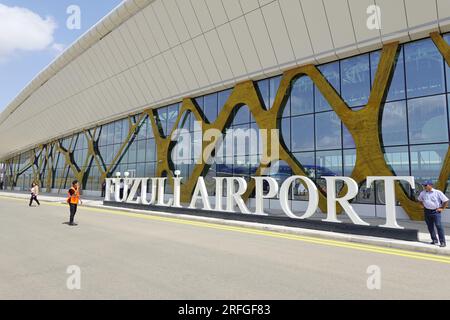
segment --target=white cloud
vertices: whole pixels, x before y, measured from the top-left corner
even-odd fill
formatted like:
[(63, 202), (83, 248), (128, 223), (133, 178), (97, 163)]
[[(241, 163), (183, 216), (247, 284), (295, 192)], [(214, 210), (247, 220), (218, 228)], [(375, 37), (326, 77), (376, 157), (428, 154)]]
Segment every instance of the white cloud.
[[(39, 51), (49, 48), (54, 42), (53, 34), (57, 27), (56, 23), (52, 17), (45, 17), (45, 19), (28, 9), (20, 7), (9, 7), (0, 3), (0, 60), (4, 60), (17, 50), (30, 51)], [(57, 43), (54, 49), (61, 48)]]
[(57, 55), (61, 54), (65, 49), (67, 47), (63, 44), (59, 43), (54, 43), (51, 47), (52, 49), (55, 53)]

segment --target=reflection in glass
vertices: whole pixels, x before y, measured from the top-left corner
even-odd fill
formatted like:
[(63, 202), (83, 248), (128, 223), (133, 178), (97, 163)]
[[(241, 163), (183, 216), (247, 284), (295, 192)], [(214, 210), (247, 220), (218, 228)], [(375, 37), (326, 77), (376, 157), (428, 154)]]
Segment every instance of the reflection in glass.
[(174, 104), (176, 105), (169, 106), (167, 110), (167, 123), (166, 134), (169, 135), (172, 131), (176, 123), (177, 117), (178, 119), (179, 109), (179, 104)]
[(404, 45), (405, 52), (407, 87), (407, 92), (408, 98), (420, 97), (423, 96), (444, 93), (444, 69), (443, 58), (431, 39), (426, 39), (410, 43)]
[[(327, 64), (318, 67), (319, 70), (326, 79), (339, 94), (341, 89), (340, 86), (340, 69), (339, 62), (335, 62)], [(316, 112), (332, 110), (329, 104), (317, 87), (315, 87), (315, 110)]]
[(353, 137), (347, 128), (344, 124), (342, 124), (343, 134), (343, 147), (347, 149), (348, 148), (355, 148), (355, 143)]
[(156, 147), (155, 140), (153, 139), (149, 139), (147, 140), (146, 141), (146, 160), (147, 162), (151, 162), (156, 161)]
[(289, 118), (285, 118), (281, 119), (281, 138), (282, 138), (284, 143), (288, 149), (289, 150), (291, 150), (291, 119)]
[(268, 109), (272, 108), (274, 102), (276, 97), (277, 93), (281, 80), (281, 76), (277, 76), (279, 77), (276, 77), (269, 79), (270, 95)]
[(316, 153), (316, 177), (319, 178), (323, 176), (342, 176), (343, 172), (342, 155), (342, 150), (337, 150), (335, 151), (324, 151)]
[(122, 134), (122, 125), (123, 121), (116, 121), (114, 124), (114, 143), (118, 143), (123, 142), (124, 138), (124, 137)]
[(137, 139), (140, 140), (145, 140), (147, 135), (148, 127), (149, 124), (147, 120), (147, 116), (146, 116), (143, 121), (142, 120), (138, 129)]
[(410, 176), (409, 159), (409, 154), (407, 145), (401, 147), (391, 147), (385, 148), (385, 152), (384, 155), (386, 162), (390, 167), (396, 176)]
[(209, 122), (212, 123), (216, 120), (218, 113), (218, 95), (216, 94), (212, 94), (204, 97), (204, 103), (203, 110), (206, 117)]
[[(389, 101), (405, 99), (405, 79), (404, 64), (403, 47), (401, 47), (400, 51), (397, 58), (396, 66), (392, 80), (389, 89), (386, 101)], [(376, 73), (378, 69), (379, 62), (381, 55), (381, 51), (377, 51), (372, 53), (370, 57), (371, 65), (371, 78), (373, 83)]]
[(137, 162), (145, 162), (146, 156), (146, 141), (144, 140), (139, 140), (137, 143)]
[(315, 165), (315, 153), (313, 152), (303, 152), (301, 153), (294, 153), (294, 155), (297, 160), (303, 168), (308, 178), (315, 179), (316, 168)]
[[(445, 61), (446, 74), (447, 92), (450, 92), (450, 70), (449, 63), (448, 65)], [(444, 36), (444, 38), (450, 46), (450, 33)]]
[(330, 112), (316, 114), (316, 145), (318, 150), (337, 149), (342, 147), (341, 138), (341, 121), (334, 111)]
[(356, 150), (354, 149), (343, 150), (344, 166), (344, 176), (351, 176), (352, 173), (354, 169), (356, 162)]
[(218, 113), (219, 115), (223, 107), (226, 103), (230, 96), (232, 92), (232, 89), (227, 89), (229, 90), (225, 90), (218, 93)]
[(303, 114), (314, 113), (314, 96), (313, 83), (311, 79), (306, 76), (302, 76), (293, 82), (290, 98), (291, 106), (291, 115), (294, 116)]
[[(279, 186), (281, 186), (285, 180), (292, 176), (292, 171), (288, 164), (284, 161), (277, 161), (273, 163), (272, 163), (269, 170), (268, 175), (276, 180)], [(264, 191), (267, 192), (268, 190), (268, 185), (264, 185)]]
[(249, 109), (248, 106), (244, 105), (235, 110), (235, 114), (233, 122), (234, 125), (242, 124), (246, 124), (250, 122), (250, 118), (251, 114)]
[(414, 144), (425, 143), (448, 142), (448, 127), (447, 118), (446, 99), (444, 95), (435, 96), (410, 100), (408, 104), (409, 129), (410, 143)]
[(442, 167), (442, 165), (448, 149), (448, 144), (440, 144), (436, 145), (414, 146), (410, 146), (411, 171), (411, 175), (415, 177), (417, 187), (415, 193), (417, 197), (417, 193), (421, 190), (420, 186), (423, 181), (430, 180), (436, 182), (440, 174)]
[(341, 72), (342, 76), (341, 83), (342, 97), (349, 107), (362, 106), (367, 104), (370, 93), (370, 79), (369, 56), (370, 55), (366, 54), (346, 59), (341, 61)]
[(300, 151), (310, 151), (314, 150), (314, 115), (305, 115), (307, 116), (302, 116), (291, 118), (292, 126), (291, 124), (292, 150), (293, 152)]
[(269, 109), (270, 107), (270, 99), (269, 80), (267, 79), (263, 80), (261, 80), (257, 82), (257, 87), (258, 87), (261, 98), (264, 103), (266, 109)]
[(385, 104), (382, 113), (382, 142), (384, 146), (400, 145), (408, 143), (407, 122), (406, 105), (406, 101), (399, 101)]

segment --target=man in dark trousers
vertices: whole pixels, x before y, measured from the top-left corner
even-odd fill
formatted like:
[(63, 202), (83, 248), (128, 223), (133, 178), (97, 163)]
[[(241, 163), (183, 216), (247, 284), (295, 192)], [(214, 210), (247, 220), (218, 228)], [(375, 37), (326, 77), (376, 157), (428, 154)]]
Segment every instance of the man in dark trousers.
[[(431, 244), (438, 245), (440, 241), (440, 247), (446, 247), (446, 240), (444, 230), (442, 223), (442, 215), (447, 207), (449, 200), (444, 193), (440, 191), (433, 188), (433, 184), (431, 181), (427, 181), (423, 183), (424, 189), (419, 195), (418, 200), (424, 208), (425, 220), (429, 230), (432, 240)], [(438, 238), (436, 235), (436, 228), (438, 233)], [(437, 241), (439, 236), (439, 242)]]
[(77, 210), (78, 204), (82, 204), (82, 202), (80, 198), (79, 184), (77, 180), (76, 180), (72, 182), (72, 186), (69, 190), (68, 193), (68, 197), (67, 201), (70, 207), (70, 218), (69, 225), (72, 226), (77, 226), (74, 222), (74, 218), (76, 214)]

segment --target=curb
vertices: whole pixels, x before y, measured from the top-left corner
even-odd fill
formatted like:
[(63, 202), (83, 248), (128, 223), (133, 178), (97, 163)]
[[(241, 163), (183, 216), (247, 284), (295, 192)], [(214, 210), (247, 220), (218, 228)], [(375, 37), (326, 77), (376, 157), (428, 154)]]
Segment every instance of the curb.
[(280, 226), (232, 220), (225, 220), (214, 218), (194, 216), (182, 214), (174, 214), (162, 212), (151, 211), (123, 208), (112, 207), (110, 206), (86, 204), (85, 207), (98, 208), (106, 208), (111, 211), (126, 212), (154, 216), (176, 218), (191, 221), (208, 222), (226, 226), (243, 227), (256, 230), (268, 231), (295, 235), (313, 237), (323, 239), (371, 245), (393, 249), (397, 249), (444, 256), (450, 256), (450, 248), (441, 248), (423, 243), (412, 242), (397, 240), (393, 240), (386, 238), (377, 238), (373, 237), (342, 234), (331, 232)]

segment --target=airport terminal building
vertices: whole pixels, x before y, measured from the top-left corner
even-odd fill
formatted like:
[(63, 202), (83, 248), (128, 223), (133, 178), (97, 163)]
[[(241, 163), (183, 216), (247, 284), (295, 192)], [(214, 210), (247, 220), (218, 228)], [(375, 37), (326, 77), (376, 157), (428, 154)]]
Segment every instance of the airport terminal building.
[[(417, 189), (399, 184), (396, 189), (399, 217), (421, 219), (421, 211), (416, 199), (422, 180), (432, 180), (449, 195), (450, 153), (450, 0), (127, 0), (102, 20), (38, 75), (0, 115), (0, 175), (3, 187), (12, 190), (28, 190), (34, 180), (46, 192), (65, 193), (73, 179), (79, 179), (85, 194), (100, 194), (105, 178), (126, 172), (135, 177), (170, 177), (179, 169), (183, 178), (182, 192), (185, 197), (192, 193), (198, 177), (203, 176), (207, 183), (217, 176), (237, 176), (247, 178), (263, 174), (273, 176), (280, 182), (292, 175), (309, 176), (320, 189), (322, 201), (327, 198), (323, 176), (350, 176), (361, 185), (360, 195), (352, 202), (363, 216), (381, 216), (384, 212), (384, 189), (379, 184), (369, 189), (364, 188), (366, 176), (415, 176)], [(180, 128), (193, 133), (214, 129), (227, 136), (237, 131), (280, 130), (276, 143), (253, 136), (231, 144), (246, 147), (239, 154), (227, 147), (224, 160), (208, 163), (198, 161), (197, 152), (178, 154), (174, 134)], [(291, 207), (301, 210), (309, 195), (299, 186), (291, 189)], [(211, 158), (221, 147), (210, 148), (212, 142), (194, 138), (190, 142), (193, 148), (203, 152), (209, 147)], [(251, 204), (252, 189), (245, 194)]]

